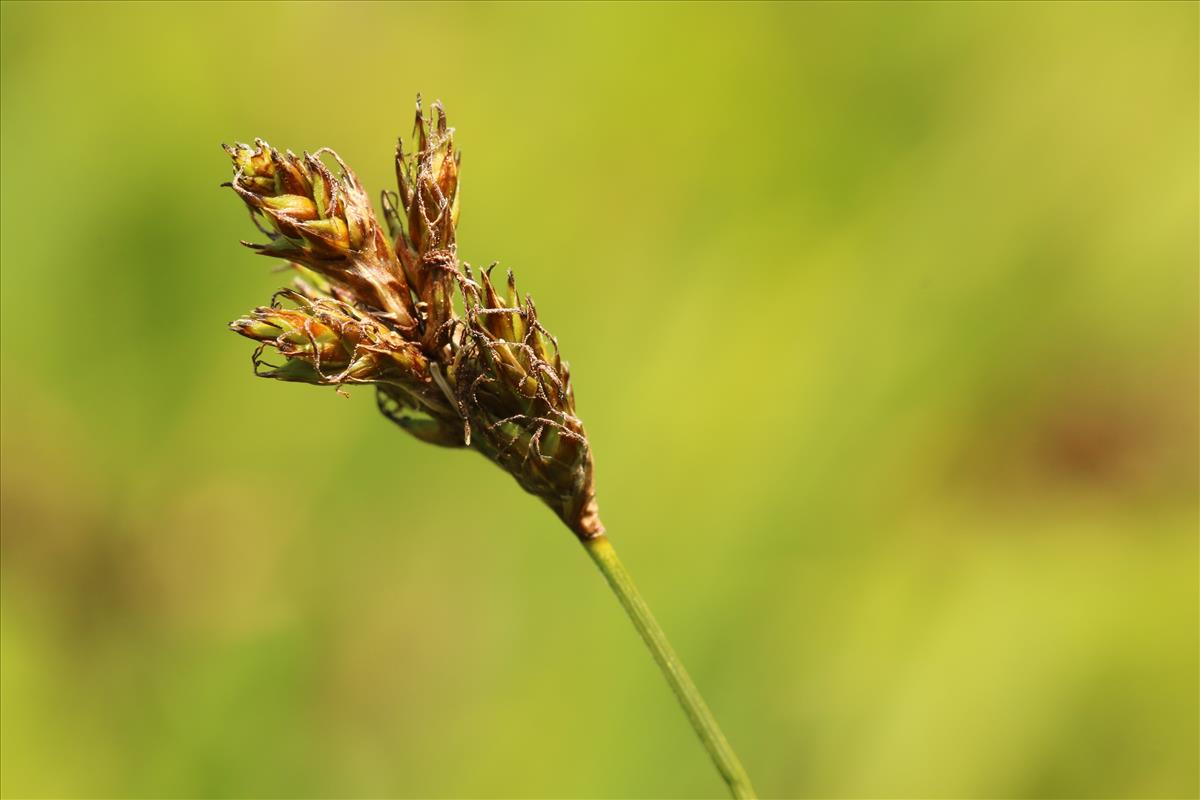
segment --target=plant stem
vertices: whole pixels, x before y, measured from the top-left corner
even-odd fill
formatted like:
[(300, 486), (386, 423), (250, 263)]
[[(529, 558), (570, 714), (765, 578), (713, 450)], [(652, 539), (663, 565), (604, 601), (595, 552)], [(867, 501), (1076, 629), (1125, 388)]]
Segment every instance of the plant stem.
[(616, 553), (609, 539), (603, 534), (581, 541), (625, 609), (638, 632), (648, 647), (687, 715), (697, 734), (735, 798), (756, 798), (755, 793), (744, 767), (721, 731), (717, 722)]

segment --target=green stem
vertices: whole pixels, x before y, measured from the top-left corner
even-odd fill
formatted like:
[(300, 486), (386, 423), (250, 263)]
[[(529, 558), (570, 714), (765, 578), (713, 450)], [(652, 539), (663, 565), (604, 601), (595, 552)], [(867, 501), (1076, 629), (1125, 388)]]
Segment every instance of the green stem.
[(756, 796), (745, 769), (720, 729), (715, 719), (619, 558), (607, 537), (602, 534), (582, 542), (625, 609), (638, 632), (647, 645), (687, 715), (692, 725), (735, 798), (752, 798)]

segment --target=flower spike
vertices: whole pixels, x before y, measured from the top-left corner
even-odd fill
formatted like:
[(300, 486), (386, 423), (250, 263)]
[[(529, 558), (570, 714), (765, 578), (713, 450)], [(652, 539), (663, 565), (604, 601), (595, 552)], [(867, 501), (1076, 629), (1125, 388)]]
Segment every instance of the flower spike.
[[(595, 500), (592, 455), (584, 427), (575, 412), (569, 377), (552, 338), (538, 320), (532, 300), (519, 301), (511, 273), (504, 299), (491, 283), (490, 268), (475, 282), (457, 256), (460, 157), (442, 104), (435, 102), (427, 119), (417, 99), (413, 146), (407, 152), (402, 141), (396, 146), (397, 193), (382, 195), (386, 236), (357, 177), (335, 152), (326, 148), (301, 156), (273, 148), (263, 140), (226, 147), (236, 171), (230, 185), (251, 211), (269, 241), (249, 246), (258, 252), (290, 261), (298, 274), (296, 288), (279, 293), (291, 307), (259, 307), (229, 327), (258, 343), (255, 372), (263, 377), (319, 385), (374, 384), (382, 413), (421, 440), (446, 446), (474, 448), (511, 474), (523, 488), (544, 500), (581, 539), (603, 532)], [(271, 348), (284, 363), (271, 366), (257, 355)]]

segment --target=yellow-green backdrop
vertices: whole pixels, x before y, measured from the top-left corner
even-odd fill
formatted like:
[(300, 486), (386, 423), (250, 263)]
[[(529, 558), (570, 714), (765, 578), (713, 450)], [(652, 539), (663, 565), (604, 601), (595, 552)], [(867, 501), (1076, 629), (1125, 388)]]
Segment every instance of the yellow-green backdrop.
[(393, 137), (410, 130), (414, 94), (445, 101), (464, 154), (460, 254), (471, 263), (513, 266), (569, 358), (598, 461), (599, 501), (612, 536), (765, 795), (795, 797), (1195, 797), (1198, 790), (1197, 449), (1197, 7), (1196, 3), (459, 5), (2, 4), (2, 589), (0, 773), (5, 797), (717, 797), (723, 789), (654, 667), (583, 552), (547, 510), (479, 456), (420, 445), (377, 415), (372, 396), (253, 379), (248, 344), (223, 328), (284, 281), (237, 241), (257, 235), (231, 192), (221, 142), (263, 137), (283, 148), (336, 147), (374, 192), (390, 186)]

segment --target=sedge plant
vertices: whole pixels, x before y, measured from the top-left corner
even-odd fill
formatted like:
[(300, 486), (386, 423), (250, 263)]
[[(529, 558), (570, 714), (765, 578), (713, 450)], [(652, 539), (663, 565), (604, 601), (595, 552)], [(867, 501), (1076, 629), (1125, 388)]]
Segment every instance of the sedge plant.
[[(541, 322), (532, 297), (519, 295), (511, 270), (502, 281), (491, 267), (477, 271), (457, 258), (456, 231), (460, 206), (460, 158), (441, 103), (433, 103), (431, 120), (424, 117), (418, 95), (413, 144), (406, 150), (401, 138), (395, 152), (397, 191), (382, 193), (382, 225), (355, 173), (329, 148), (299, 155), (273, 148), (264, 141), (226, 146), (235, 173), (228, 185), (243, 200), (266, 243), (242, 242), (255, 251), (287, 262), (294, 274), (291, 286), (277, 292), (270, 303), (229, 324), (232, 330), (258, 343), (253, 355), (254, 374), (271, 379), (324, 386), (373, 385), (381, 413), (417, 439), (441, 446), (474, 449), (509, 473), (523, 489), (541, 499), (577, 537), (609, 584), (647, 646), (734, 797), (754, 797), (748, 775), (614, 550), (601, 522), (596, 501), (593, 456), (585, 428), (577, 415), (569, 368), (559, 353), (558, 343)], [(264, 359), (269, 349), (278, 363)]]

